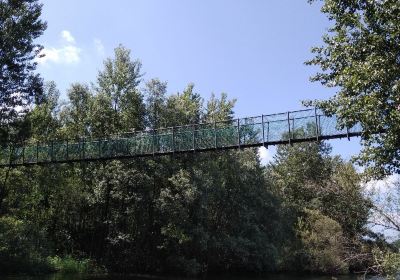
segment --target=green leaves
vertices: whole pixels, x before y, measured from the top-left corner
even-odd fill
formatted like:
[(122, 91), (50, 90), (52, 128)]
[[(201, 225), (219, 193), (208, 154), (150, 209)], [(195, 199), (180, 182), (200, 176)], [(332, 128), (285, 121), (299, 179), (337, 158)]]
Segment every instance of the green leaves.
[[(5, 139), (11, 134), (18, 134), (18, 132), (12, 131), (9, 126), (15, 124), (24, 115), (29, 111), (29, 105), (33, 102), (40, 103), (43, 91), (42, 85), (42, 80), (38, 74), (34, 72), (36, 68), (36, 62), (33, 60), (38, 57), (43, 46), (34, 43), (34, 40), (40, 36), (46, 28), (46, 23), (40, 19), (42, 5), (35, 0), (30, 0), (26, 1), (22, 0), (6, 0), (0, 2), (0, 105), (0, 130)], [(6, 140), (0, 138), (0, 142)], [(18, 130), (17, 126), (14, 130)]]
[(350, 127), (360, 121), (364, 131), (362, 138), (364, 149), (356, 159), (358, 163), (366, 167), (366, 176), (378, 178), (393, 173), (400, 173), (400, 147), (399, 100), (400, 92), (398, 86), (400, 74), (398, 46), (400, 42), (400, 18), (396, 15), (400, 14), (400, 3), (396, 1), (349, 1), (325, 0), (321, 11), (333, 22), (328, 34), (323, 37), (325, 45), (311, 50), (316, 56), (305, 64), (319, 66), (322, 71), (311, 78), (311, 81), (318, 81), (325, 86), (338, 88), (336, 94), (329, 100), (313, 102), (328, 112), (337, 114), (340, 127)]
[[(105, 101), (108, 97), (111, 102), (111, 107), (118, 116), (114, 117), (106, 122), (109, 126), (113, 125), (114, 127), (110, 133), (117, 133), (123, 131), (128, 131), (142, 129), (144, 128), (144, 107), (142, 94), (137, 88), (141, 81), (142, 74), (141, 69), (142, 66), (140, 60), (131, 60), (130, 51), (121, 45), (114, 49), (114, 59), (109, 58), (104, 61), (104, 70), (99, 72), (96, 90), (100, 99)], [(97, 105), (101, 105), (102, 100)], [(106, 102), (105, 105), (106, 107), (109, 102)]]

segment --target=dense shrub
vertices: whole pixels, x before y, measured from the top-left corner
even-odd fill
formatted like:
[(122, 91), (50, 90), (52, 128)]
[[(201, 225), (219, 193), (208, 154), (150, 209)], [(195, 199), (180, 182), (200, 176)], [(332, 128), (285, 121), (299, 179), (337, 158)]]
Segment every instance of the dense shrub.
[(0, 217), (0, 273), (11, 273), (20, 272), (35, 273), (52, 270), (45, 258), (47, 251), (43, 244), (46, 242), (42, 232), (36, 231), (34, 227), (22, 221), (9, 216)]

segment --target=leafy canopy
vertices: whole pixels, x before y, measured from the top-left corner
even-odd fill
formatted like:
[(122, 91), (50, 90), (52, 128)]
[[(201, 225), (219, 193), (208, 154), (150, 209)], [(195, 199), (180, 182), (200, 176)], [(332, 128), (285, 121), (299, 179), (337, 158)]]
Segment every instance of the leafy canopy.
[(40, 36), (46, 28), (46, 23), (40, 19), (42, 5), (36, 0), (1, 0), (0, 3), (0, 104), (0, 122), (2, 138), (8, 137), (9, 132), (8, 125), (14, 122), (28, 110), (30, 104), (34, 101), (40, 101), (43, 90), (43, 83), (38, 73), (34, 73), (37, 63), (33, 60), (38, 56), (43, 47), (34, 43), (34, 40)]
[(399, 49), (400, 37), (400, 2), (396, 0), (377, 1), (367, 0), (351, 0), (347, 1), (333, 0), (324, 0), (322, 10), (333, 23), (327, 34), (323, 36), (324, 46), (312, 48), (315, 57), (306, 63), (319, 66), (322, 70), (310, 79), (320, 82), (324, 85), (336, 89), (336, 94), (327, 101), (314, 102), (329, 113), (336, 114), (341, 127), (350, 127), (360, 121), (363, 129), (362, 141), (364, 148), (356, 159), (360, 164), (365, 166), (368, 175), (378, 177), (393, 173), (400, 173), (400, 53)]

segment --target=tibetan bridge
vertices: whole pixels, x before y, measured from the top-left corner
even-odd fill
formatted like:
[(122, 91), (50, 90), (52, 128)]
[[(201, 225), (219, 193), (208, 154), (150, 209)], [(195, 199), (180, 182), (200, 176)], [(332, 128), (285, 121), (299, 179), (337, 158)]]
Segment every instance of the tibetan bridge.
[(149, 130), (112, 135), (102, 138), (88, 138), (55, 140), (48, 142), (25, 142), (21, 144), (12, 143), (0, 150), (0, 167), (40, 164), (106, 160), (175, 154), (176, 153), (189, 153), (218, 150), (233, 149), (295, 143), (300, 142), (317, 141), (329, 139), (348, 138), (361, 135), (361, 126), (357, 125), (350, 128), (338, 129), (336, 117), (325, 115), (320, 109), (308, 109), (297, 111), (210, 123), (204, 123)]

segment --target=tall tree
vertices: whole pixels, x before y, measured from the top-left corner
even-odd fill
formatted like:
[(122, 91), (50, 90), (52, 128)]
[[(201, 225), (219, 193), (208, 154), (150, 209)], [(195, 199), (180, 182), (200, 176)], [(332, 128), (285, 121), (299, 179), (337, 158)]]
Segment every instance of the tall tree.
[(166, 98), (167, 82), (162, 82), (158, 79), (152, 79), (146, 83), (144, 91), (146, 98), (147, 122), (149, 127), (155, 129), (153, 128), (158, 128), (163, 126), (165, 127), (166, 122), (165, 117), (166, 117), (165, 113), (166, 109)]
[(142, 75), (141, 71), (142, 63), (138, 60), (132, 60), (130, 54), (130, 50), (121, 45), (114, 49), (115, 58), (109, 58), (104, 61), (104, 70), (100, 71), (98, 75), (98, 82), (97, 91), (110, 99), (112, 103), (112, 107), (116, 114), (121, 115), (121, 118), (114, 118), (114, 125), (115, 129), (114, 133), (124, 131), (143, 128), (144, 120), (144, 109), (143, 98), (137, 87), (140, 84)]
[(34, 43), (34, 40), (40, 36), (46, 28), (46, 23), (40, 19), (42, 7), (37, 0), (1, 0), (0, 3), (0, 102), (0, 122), (1, 138), (7, 138), (9, 133), (9, 125), (11, 125), (22, 115), (27, 112), (31, 103), (35, 101), (40, 101), (43, 90), (43, 84), (42, 80), (38, 74), (34, 72), (37, 64), (34, 60), (39, 56), (42, 46)]
[(315, 102), (329, 113), (336, 114), (341, 127), (351, 127), (357, 123), (361, 123), (363, 130), (362, 138), (364, 149), (357, 158), (359, 162), (367, 167), (367, 173), (372, 176), (379, 177), (392, 173), (400, 173), (400, 54), (399, 50), (400, 38), (400, 2), (396, 0), (379, 1), (359, 0), (342, 1), (338, 0), (323, 0), (322, 12), (326, 14), (332, 23), (328, 33), (323, 36), (324, 46), (313, 48), (314, 58), (306, 63), (319, 66), (322, 71), (314, 76), (311, 80), (320, 82), (326, 86), (336, 89), (336, 93), (329, 101)]
[(204, 117), (205, 121), (210, 122), (214, 122), (230, 120), (233, 118), (233, 108), (236, 102), (236, 99), (228, 100), (227, 98), (227, 94), (225, 93), (221, 93), (221, 97), (219, 99), (215, 96), (214, 92), (211, 96), (210, 100), (207, 101), (206, 113)]
[(168, 120), (168, 126), (184, 125), (197, 123), (200, 121), (202, 113), (202, 108), (203, 100), (199, 94), (194, 91), (194, 84), (190, 82), (182, 93), (178, 93), (169, 97), (167, 101), (167, 113), (169, 117)]
[(58, 101), (60, 93), (56, 86), (55, 82), (47, 82), (44, 87), (43, 101), (34, 108), (30, 113), (27, 118), (31, 125), (31, 137), (41, 141), (49, 141), (55, 138), (58, 130), (60, 126), (58, 119), (59, 113), (59, 105)]
[(71, 85), (71, 86), (67, 93), (69, 99), (69, 103), (64, 107), (60, 114), (64, 127), (63, 126), (65, 136), (72, 138), (77, 138), (86, 136), (91, 133), (89, 122), (89, 116), (91, 112), (91, 105), (93, 101), (93, 96), (88, 86), (84, 84), (75, 83)]

